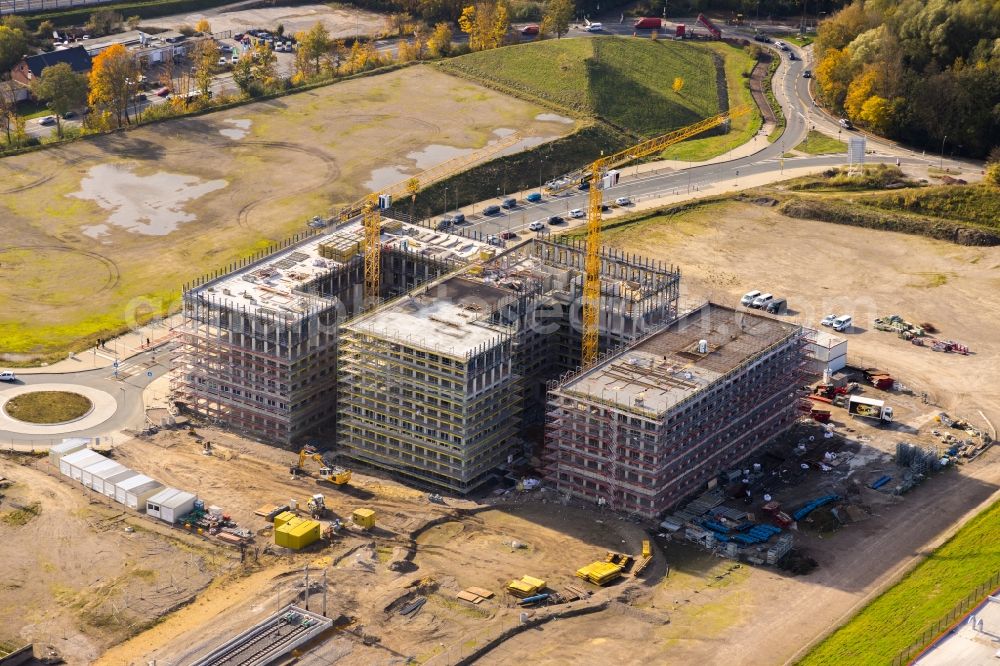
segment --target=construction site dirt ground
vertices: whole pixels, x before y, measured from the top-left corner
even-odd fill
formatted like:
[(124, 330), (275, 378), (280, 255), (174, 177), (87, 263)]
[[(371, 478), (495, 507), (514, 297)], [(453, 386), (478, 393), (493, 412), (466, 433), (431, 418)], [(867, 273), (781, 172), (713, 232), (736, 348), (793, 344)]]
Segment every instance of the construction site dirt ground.
[(0, 159), (0, 213), (5, 234), (0, 263), (0, 359), (28, 362), (34, 356), (61, 352), (175, 306), (183, 283), (236, 261), (295, 233), (308, 231), (307, 220), (316, 215), (329, 216), (367, 192), (399, 182), (430, 167), (470, 153), (518, 130), (530, 146), (572, 131), (574, 124), (540, 119), (545, 109), (421, 65), (204, 115), (162, 122), (133, 130), (92, 137), (52, 149)]
[[(340, 628), (326, 641), (310, 650), (301, 663), (403, 663), (411, 656), (421, 663), (451, 664), (517, 624), (520, 609), (502, 592), (505, 582), (526, 574), (544, 579), (552, 589), (562, 592), (569, 585), (595, 592), (584, 604), (601, 608), (597, 613), (555, 620), (506, 641), (482, 658), (483, 663), (510, 663), (514, 658), (539, 663), (593, 662), (609, 650), (625, 650), (636, 659), (664, 663), (707, 663), (717, 659), (744, 664), (780, 663), (840, 619), (870, 592), (922, 553), (967, 512), (994, 493), (1000, 474), (1000, 455), (995, 448), (973, 462), (933, 477), (901, 499), (863, 487), (886, 469), (897, 439), (930, 444), (929, 423), (922, 432), (876, 429), (833, 414), (839, 437), (810, 444), (811, 455), (830, 448), (841, 451), (845, 465), (833, 472), (801, 471), (791, 484), (775, 489), (775, 497), (791, 507), (854, 479), (866, 515), (834, 532), (823, 532), (805, 521), (796, 536), (803, 553), (819, 565), (805, 576), (720, 559), (687, 543), (654, 538), (656, 557), (644, 576), (599, 589), (574, 577), (575, 569), (603, 557), (608, 550), (637, 554), (647, 533), (644, 526), (586, 506), (568, 505), (549, 492), (509, 493), (474, 501), (445, 498), (445, 506), (428, 501), (426, 493), (356, 471), (348, 488), (336, 488), (287, 473), (296, 455), (212, 430), (166, 431), (131, 441), (116, 449), (116, 460), (172, 485), (194, 492), (258, 532), (258, 557), (249, 576), (207, 589), (195, 603), (174, 613), (147, 632), (105, 653), (98, 664), (184, 664), (301, 596), (304, 565), (312, 567), (311, 608), (321, 607), (319, 580), (325, 570), (329, 587), (328, 612)], [(331, 545), (295, 554), (268, 546), (273, 538), (264, 519), (252, 514), (257, 506), (298, 500), (300, 507), (313, 492), (322, 492), (335, 515), (346, 519), (359, 506), (376, 509), (378, 528), (367, 534), (351, 528)], [(456, 594), (471, 585), (489, 589), (498, 595), (476, 606), (457, 599)], [(929, 414), (930, 408), (911, 396), (900, 412), (917, 420)], [(404, 604), (422, 596), (429, 600), (413, 618), (397, 613)], [(213, 456), (201, 453), (205, 439), (213, 443)]]
[(21, 456), (0, 458), (0, 475), (13, 483), (0, 489), (0, 558), (5, 570), (0, 590), (0, 642), (19, 645), (35, 641), (43, 655), (49, 645), (70, 664), (91, 664), (107, 647), (136, 634), (162, 614), (188, 601), (234, 564), (232, 551), (205, 544), (189, 535), (171, 534), (169, 530), (137, 516), (126, 518), (118, 506), (109, 508), (102, 502), (91, 502), (96, 494), (66, 480), (44, 459)]

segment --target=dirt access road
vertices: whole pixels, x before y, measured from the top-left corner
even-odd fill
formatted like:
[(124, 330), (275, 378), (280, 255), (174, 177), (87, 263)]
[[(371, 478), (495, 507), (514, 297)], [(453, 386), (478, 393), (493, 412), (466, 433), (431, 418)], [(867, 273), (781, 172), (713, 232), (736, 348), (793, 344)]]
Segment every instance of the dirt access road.
[[(0, 491), (0, 562), (4, 562), (4, 581), (0, 588), (0, 641), (51, 646), (72, 666), (90, 664), (108, 647), (129, 637), (175, 606), (189, 600), (230, 564), (231, 551), (209, 547), (187, 535), (169, 536), (141, 517), (125, 517), (120, 509), (111, 508), (91, 491), (62, 477), (43, 459), (0, 457), (0, 476), (12, 480), (14, 485)], [(38, 514), (26, 519), (17, 508), (36, 505)]]

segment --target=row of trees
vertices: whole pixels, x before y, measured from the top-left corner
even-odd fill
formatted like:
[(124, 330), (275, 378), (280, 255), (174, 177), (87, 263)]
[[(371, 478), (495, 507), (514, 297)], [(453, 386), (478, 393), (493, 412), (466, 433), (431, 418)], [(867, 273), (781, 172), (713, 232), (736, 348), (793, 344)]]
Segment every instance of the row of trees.
[(819, 25), (816, 43), (816, 81), (824, 101), (859, 124), (886, 136), (933, 148), (984, 157), (992, 146), (1000, 144), (1000, 4), (994, 0), (867, 0), (858, 0)]

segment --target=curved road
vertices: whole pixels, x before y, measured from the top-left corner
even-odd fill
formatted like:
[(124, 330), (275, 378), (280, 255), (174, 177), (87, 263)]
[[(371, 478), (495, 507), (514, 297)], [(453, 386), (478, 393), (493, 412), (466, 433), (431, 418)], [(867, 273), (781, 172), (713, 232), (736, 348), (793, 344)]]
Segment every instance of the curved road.
[[(782, 155), (801, 142), (812, 128), (845, 141), (852, 136), (862, 136), (861, 132), (841, 129), (835, 120), (819, 109), (811, 95), (808, 79), (802, 76), (803, 71), (810, 68), (811, 49), (802, 49), (789, 44), (798, 59), (790, 60), (788, 54), (768, 45), (781, 60), (773, 81), (775, 96), (782, 108), (787, 124), (780, 138), (753, 154), (721, 162), (694, 164), (686, 168), (666, 168), (652, 174), (628, 175), (629, 169), (622, 169), (620, 184), (606, 191), (605, 202), (609, 203), (619, 197), (648, 200), (663, 196), (689, 194), (696, 198), (701, 191), (721, 182), (738, 183), (740, 178), (754, 176), (758, 185), (763, 175), (768, 183), (784, 179), (784, 169), (810, 167), (821, 168), (846, 164), (847, 154), (841, 154), (783, 159)], [(491, 217), (474, 214), (486, 206), (498, 203), (496, 198), (466, 208), (467, 224), (459, 228), (458, 233), (492, 235), (504, 232), (524, 232), (532, 221), (546, 220), (551, 216), (567, 217), (568, 210), (588, 208), (588, 194), (574, 189), (558, 195), (544, 195), (541, 203), (531, 204), (519, 199), (516, 208)], [(922, 154), (882, 138), (866, 135), (868, 154), (865, 161), (894, 163), (898, 157), (902, 166), (926, 166), (939, 163), (939, 158)], [(601, 34), (632, 35), (633, 29), (629, 24), (605, 23)], [(755, 31), (748, 27), (723, 26), (723, 35), (751, 38)], [(944, 159), (943, 166), (968, 172), (979, 168), (973, 163)], [(592, 36), (578, 26), (571, 29), (570, 37)], [(583, 221), (567, 219), (567, 225), (559, 225), (555, 230), (563, 230)], [(695, 18), (676, 20), (693, 26)]]

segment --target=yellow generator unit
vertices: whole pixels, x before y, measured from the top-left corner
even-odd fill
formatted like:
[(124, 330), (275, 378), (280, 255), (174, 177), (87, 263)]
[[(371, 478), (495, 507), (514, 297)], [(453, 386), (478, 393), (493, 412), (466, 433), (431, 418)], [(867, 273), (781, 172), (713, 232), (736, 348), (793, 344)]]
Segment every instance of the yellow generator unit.
[(291, 520), (297, 517), (296, 514), (290, 511), (284, 511), (275, 516), (274, 521), (274, 528), (277, 529), (289, 522)]
[(374, 510), (364, 508), (353, 511), (352, 520), (355, 524), (363, 529), (370, 529), (374, 527), (376, 522), (376, 515)]
[(321, 535), (321, 525), (318, 521), (296, 517), (275, 529), (275, 545), (296, 550), (302, 549), (320, 539)]

